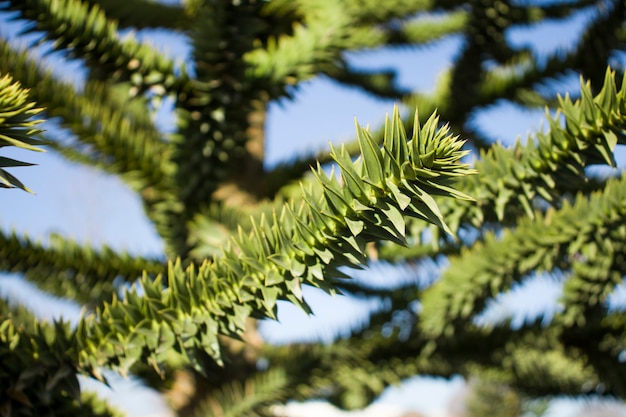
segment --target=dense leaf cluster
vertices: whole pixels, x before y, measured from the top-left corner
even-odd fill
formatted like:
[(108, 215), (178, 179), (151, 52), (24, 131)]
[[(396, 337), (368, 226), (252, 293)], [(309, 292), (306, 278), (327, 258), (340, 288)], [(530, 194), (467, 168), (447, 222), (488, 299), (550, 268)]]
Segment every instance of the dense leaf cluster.
[[(31, 119), (41, 112), (42, 108), (36, 108), (34, 102), (28, 102), (28, 92), (17, 82), (13, 82), (12, 76), (4, 75), (0, 80), (0, 147), (10, 146), (37, 151), (43, 151), (36, 145), (42, 145), (42, 141), (31, 137), (41, 132), (33, 127), (42, 121)], [(0, 157), (0, 187), (5, 188), (17, 187), (29, 191), (18, 179), (3, 168), (29, 166), (30, 164), (6, 157)]]
[(238, 338), (242, 334), (247, 316), (275, 318), (276, 300), (285, 299), (310, 311), (302, 297), (302, 284), (309, 284), (333, 292), (333, 281), (339, 277), (348, 277), (339, 269), (346, 266), (360, 267), (365, 260), (366, 243), (384, 239), (403, 243), (405, 233), (404, 216), (414, 216), (448, 229), (432, 195), (444, 195), (457, 198), (469, 198), (449, 186), (453, 180), (473, 171), (458, 161), (467, 153), (461, 150), (462, 143), (443, 129), (437, 129), (437, 118), (433, 117), (422, 127), (417, 125), (412, 139), (408, 143), (397, 109), (387, 126), (383, 147), (379, 148), (364, 128), (357, 126), (362, 156), (354, 162), (342, 151), (335, 155), (344, 185), (340, 185), (334, 175), (327, 176), (319, 166), (315, 176), (322, 194), (304, 190), (305, 199), (301, 206), (289, 201), (270, 219), (253, 220), (250, 233), (242, 230), (215, 260), (206, 262), (196, 269), (193, 265), (184, 269), (179, 261), (170, 265), (166, 278), (143, 276), (136, 288), (125, 292), (121, 300), (115, 299), (79, 325), (79, 343), (83, 344), (80, 362), (94, 373), (105, 364), (125, 372), (139, 359), (147, 361), (157, 369), (176, 350), (201, 369), (199, 358), (206, 354), (221, 363), (218, 333)]

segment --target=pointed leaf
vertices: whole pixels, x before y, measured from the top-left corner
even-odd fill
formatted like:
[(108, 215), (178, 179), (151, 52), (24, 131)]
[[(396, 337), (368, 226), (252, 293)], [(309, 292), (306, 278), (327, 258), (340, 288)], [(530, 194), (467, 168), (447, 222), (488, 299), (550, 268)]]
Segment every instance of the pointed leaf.
[(357, 124), (357, 137), (362, 156), (362, 160), (368, 177), (374, 184), (380, 186), (382, 183), (384, 177), (383, 170), (382, 158), (380, 150), (368, 131)]

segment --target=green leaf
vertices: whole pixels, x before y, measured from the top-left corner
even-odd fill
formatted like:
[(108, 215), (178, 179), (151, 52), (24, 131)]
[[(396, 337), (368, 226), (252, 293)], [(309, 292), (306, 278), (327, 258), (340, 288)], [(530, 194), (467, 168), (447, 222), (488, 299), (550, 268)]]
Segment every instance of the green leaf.
[(15, 177), (6, 171), (0, 168), (0, 187), (9, 188), (17, 187), (32, 194), (32, 190), (28, 188), (20, 181)]
[(19, 161), (9, 158), (4, 157), (0, 157), (0, 166), (1, 168), (10, 167), (31, 166), (35, 165), (35, 164)]
[(387, 187), (391, 190), (393, 196), (401, 210), (405, 210), (408, 205), (410, 204), (411, 200), (409, 196), (404, 194), (399, 188), (391, 179), (387, 179), (386, 182)]
[(403, 237), (405, 236), (405, 223), (403, 215), (394, 205), (384, 202), (379, 203), (379, 207), (386, 217), (390, 220), (394, 227), (397, 234)]
[(324, 190), (324, 194), (329, 206), (336, 215), (341, 216), (345, 216), (350, 207), (334, 177), (328, 181), (323, 182)]
[(344, 218), (349, 229), (353, 236), (357, 236), (361, 233), (363, 229), (365, 224), (363, 221), (359, 220), (353, 220), (348, 217)]
[(337, 154), (331, 144), (331, 158), (337, 163), (341, 170), (341, 175), (343, 180), (351, 194), (357, 199), (366, 194), (365, 185), (355, 170), (349, 155), (345, 149), (343, 143), (338, 154)]
[(333, 253), (327, 248), (323, 248), (313, 247), (314, 251), (325, 264), (330, 264), (334, 257)]
[(612, 131), (608, 130), (602, 130), (602, 136), (604, 140), (600, 140), (600, 143), (596, 144), (595, 146), (598, 151), (608, 165), (612, 167), (617, 167), (613, 151), (618, 142), (618, 138)]
[(271, 319), (276, 319), (276, 304), (280, 291), (278, 287), (263, 287), (261, 290), (263, 297), (263, 302), (266, 312)]
[(594, 101), (597, 102), (605, 115), (605, 118), (609, 116), (611, 112), (615, 112), (617, 108), (617, 90), (614, 77), (615, 75), (613, 71), (608, 67), (605, 72), (605, 76), (602, 90), (600, 92), (596, 97)]
[(377, 186), (382, 186), (384, 177), (383, 170), (383, 166), (381, 153), (376, 143), (372, 138), (369, 132), (364, 128), (356, 124), (357, 133), (357, 137), (362, 156), (362, 162), (365, 168), (367, 176), (372, 183)]

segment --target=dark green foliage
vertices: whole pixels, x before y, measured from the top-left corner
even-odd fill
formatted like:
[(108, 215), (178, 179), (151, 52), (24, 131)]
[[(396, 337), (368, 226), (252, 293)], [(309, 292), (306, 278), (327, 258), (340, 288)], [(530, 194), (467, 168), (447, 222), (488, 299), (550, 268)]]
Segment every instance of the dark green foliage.
[(504, 385), (480, 380), (482, 381), (471, 381), (470, 388), (466, 401), (466, 408), (469, 417), (486, 417), (490, 416), (509, 417), (516, 417), (520, 415), (522, 410), (520, 397), (515, 391)]
[[(75, 372), (75, 341), (67, 325), (63, 323), (43, 324), (37, 323), (28, 313), (18, 312), (21, 317), (16, 317), (8, 311), (7, 305), (3, 301), (0, 327), (0, 362), (2, 366), (0, 372), (0, 384), (1, 388), (0, 407), (4, 416), (37, 416), (68, 412), (75, 408), (80, 397), (80, 390)], [(14, 321), (26, 322), (17, 326)]]
[(10, 308), (3, 300), (0, 304), (0, 385), (0, 416), (11, 416), (75, 415), (99, 417), (118, 417), (123, 415), (92, 393), (85, 392), (81, 393), (76, 373), (75, 337), (66, 323), (59, 322), (49, 323), (38, 323), (29, 312), (22, 308)]
[(197, 416), (215, 417), (244, 415), (254, 417), (264, 417), (272, 414), (269, 406), (286, 399), (287, 385), (288, 379), (284, 374), (284, 369), (257, 374), (247, 381), (236, 381), (224, 387), (217, 395), (206, 399), (196, 412)]

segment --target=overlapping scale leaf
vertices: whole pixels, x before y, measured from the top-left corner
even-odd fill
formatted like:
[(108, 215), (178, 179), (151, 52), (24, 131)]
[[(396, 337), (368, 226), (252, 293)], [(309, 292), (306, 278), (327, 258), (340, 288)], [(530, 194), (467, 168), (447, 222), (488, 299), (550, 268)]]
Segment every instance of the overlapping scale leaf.
[[(573, 103), (567, 96), (559, 100), (559, 112), (553, 116), (546, 115), (549, 125), (549, 131), (536, 133), (536, 142), (530, 140), (524, 148), (518, 144), (511, 150), (503, 151), (499, 147), (495, 147), (491, 158), (484, 158), (485, 171), (490, 173), (490, 179), (480, 178), (482, 182), (495, 187), (500, 194), (507, 189), (513, 191), (507, 196), (501, 196), (497, 200), (496, 211), (500, 220), (504, 217), (504, 208), (517, 200), (525, 208), (528, 214), (533, 215), (528, 209), (532, 204), (533, 198), (538, 195), (550, 202), (557, 201), (559, 192), (566, 186), (576, 190), (575, 185), (585, 181), (585, 167), (595, 164), (605, 164), (614, 167), (613, 150), (618, 143), (624, 143), (624, 138), (621, 132), (626, 122), (625, 113), (624, 88), (618, 93), (615, 86), (614, 74), (607, 70), (602, 90), (596, 97), (592, 97), (590, 85), (581, 81), (581, 99)], [(564, 127), (560, 123), (561, 114), (564, 118)], [(502, 180), (502, 184), (496, 184), (498, 177)], [(476, 168), (482, 172), (480, 162)]]
[(626, 176), (619, 180), (609, 181), (605, 189), (592, 195), (589, 199), (580, 196), (574, 205), (565, 204), (559, 211), (553, 210), (535, 219), (520, 222), (515, 230), (504, 232), (500, 239), (488, 234), (484, 242), (462, 252), (460, 256), (452, 259), (450, 267), (445, 271), (440, 280), (424, 293), (421, 316), (421, 329), (431, 336), (451, 336), (470, 323), (474, 316), (484, 308), (487, 300), (510, 288), (513, 283), (520, 282), (532, 271), (551, 271), (568, 258), (573, 265), (573, 272), (565, 284), (564, 302), (565, 310), (560, 321), (568, 326), (584, 320), (584, 311), (603, 302), (624, 274), (624, 263), (616, 253), (623, 253), (626, 228), (622, 227), (626, 213)]
[[(266, 79), (271, 87), (271, 96), (284, 96), (286, 87), (311, 78), (315, 73), (333, 68), (333, 62), (339, 58), (341, 50), (375, 45), (381, 38), (379, 31), (369, 27), (362, 27), (356, 24), (354, 16), (346, 12), (344, 5), (331, 1), (309, 2), (294, 2), (290, 6), (306, 17), (305, 21), (294, 24), (292, 33), (269, 38), (266, 47), (253, 50), (246, 54), (245, 60), (249, 68), (250, 76), (261, 79)], [(277, 6), (268, 5), (270, 9)]]
[[(358, 126), (363, 156), (354, 162), (340, 152), (335, 158), (342, 171), (343, 185), (332, 175), (328, 176), (320, 166), (315, 172), (319, 188), (303, 190), (303, 200), (298, 205), (292, 200), (270, 218), (263, 215), (258, 219), (252, 219), (250, 232), (242, 229), (220, 256), (199, 266), (183, 268), (180, 262), (170, 264), (166, 283), (159, 278), (154, 282), (146, 276), (121, 298), (105, 305), (78, 327), (82, 346), (81, 363), (93, 372), (105, 364), (125, 371), (136, 361), (147, 356), (158, 372), (169, 354), (185, 357), (201, 370), (198, 356), (207, 355), (220, 362), (219, 334), (236, 337), (243, 332), (246, 317), (275, 317), (277, 300), (288, 300), (309, 312), (309, 308), (302, 296), (301, 286), (306, 283), (334, 293), (334, 280), (347, 277), (342, 267), (360, 267), (365, 259), (365, 247), (368, 242), (386, 239), (404, 242), (404, 216), (422, 216), (436, 225), (446, 226), (429, 191), (457, 198), (470, 198), (449, 188), (452, 179), (474, 172), (459, 161), (465, 153), (445, 129), (438, 130), (434, 117), (407, 143), (397, 108), (390, 121), (384, 147), (378, 148), (365, 129)], [(426, 165), (419, 153), (432, 152)], [(145, 349), (128, 349), (143, 344)]]
[(50, 410), (68, 415), (84, 415), (85, 410), (80, 413), (76, 404), (80, 401), (80, 389), (76, 375), (76, 356), (74, 335), (67, 323), (56, 322), (52, 323), (40, 323), (21, 309), (9, 309), (5, 301), (0, 301), (0, 376), (2, 391), (0, 397), (0, 406), (4, 415), (11, 416), (38, 416), (50, 413)]
[(80, 93), (72, 84), (56, 81), (50, 72), (43, 69), (23, 51), (12, 48), (7, 42), (0, 40), (0, 71), (8, 71), (25, 86), (31, 89), (31, 95), (37, 102), (46, 107), (49, 117), (59, 118), (62, 127), (71, 128), (77, 139), (62, 137), (49, 145), (68, 158), (91, 164), (114, 174), (119, 174), (136, 190), (141, 191), (148, 197), (147, 187), (162, 187), (167, 178), (166, 162), (167, 157), (166, 146), (144, 108), (139, 115), (131, 103), (118, 97), (113, 97), (104, 90), (104, 85), (97, 82), (88, 83)]
[[(22, 88), (19, 82), (14, 82), (12, 76), (5, 75), (0, 78), (0, 148), (9, 146), (36, 151), (43, 151), (37, 146), (45, 143), (41, 140), (34, 137), (42, 131), (33, 127), (42, 121), (32, 119), (44, 109), (36, 107), (35, 102), (29, 102), (28, 90)], [(30, 191), (24, 184), (3, 168), (8, 168), (33, 165), (28, 163), (5, 157), (0, 156), (0, 188), (10, 188), (17, 187), (27, 191)]]
[[(588, 180), (585, 169), (595, 164), (612, 166), (615, 147), (626, 142), (623, 131), (626, 126), (626, 92), (623, 81), (621, 89), (617, 90), (614, 73), (607, 69), (603, 88), (595, 97), (591, 94), (590, 85), (581, 81), (581, 98), (574, 102), (567, 96), (560, 99), (560, 106), (556, 114), (546, 116), (550, 129), (545, 132), (538, 132), (524, 144), (519, 141), (508, 149), (496, 143), (486, 152), (482, 152), (475, 165), (478, 174), (461, 178), (456, 188), (474, 197), (479, 204), (473, 204), (463, 200), (438, 200), (439, 209), (445, 219), (454, 219), (453, 233), (461, 226), (481, 227), (485, 221), (501, 221), (505, 224), (512, 224), (521, 216), (533, 217), (539, 199), (557, 208), (561, 202), (563, 193), (574, 193), (584, 187)], [(414, 228), (413, 237), (423, 231), (425, 224), (419, 224)], [(388, 251), (393, 258), (398, 255), (398, 251)], [(420, 246), (415, 246), (416, 251), (423, 252)], [(407, 256), (411, 257), (411, 251), (405, 251)]]
[(117, 24), (108, 20), (102, 10), (79, 0), (19, 0), (5, 2), (0, 9), (20, 12), (18, 16), (33, 22), (26, 31), (30, 32), (43, 31), (41, 40), (53, 40), (53, 49), (65, 51), (71, 56), (84, 59), (88, 65), (96, 66), (118, 81), (130, 81), (134, 86), (137, 93), (152, 87), (154, 92), (161, 91), (161, 96), (167, 91), (183, 90), (188, 81), (185, 75), (175, 74), (174, 63), (147, 45), (140, 44), (131, 39), (120, 40), (117, 33)]

